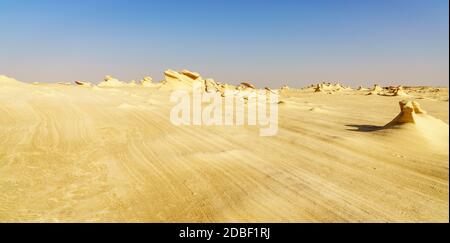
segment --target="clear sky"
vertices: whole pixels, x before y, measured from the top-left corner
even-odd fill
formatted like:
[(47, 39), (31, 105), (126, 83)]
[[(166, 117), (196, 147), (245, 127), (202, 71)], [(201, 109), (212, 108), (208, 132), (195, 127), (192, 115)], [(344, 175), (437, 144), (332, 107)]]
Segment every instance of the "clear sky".
[(28, 82), (50, 82), (79, 80), (99, 82), (105, 74), (110, 74), (122, 80), (127, 81), (149, 75), (158, 81), (162, 79), (162, 72), (169, 68), (177, 70), (186, 68), (222, 82), (236, 83), (240, 81), (249, 81), (261, 86), (269, 85), (275, 87), (286, 83), (292, 86), (300, 86), (321, 81), (341, 81), (349, 85), (396, 84), (448, 85), (449, 75), (449, 0), (177, 0), (0, 0), (0, 73)]

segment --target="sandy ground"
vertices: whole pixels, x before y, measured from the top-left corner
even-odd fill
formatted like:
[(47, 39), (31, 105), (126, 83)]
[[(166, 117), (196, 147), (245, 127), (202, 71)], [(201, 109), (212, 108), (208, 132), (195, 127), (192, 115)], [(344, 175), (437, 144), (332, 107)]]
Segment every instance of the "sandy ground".
[(169, 94), (156, 88), (135, 87), (109, 88), (71, 86), (58, 84), (42, 84), (38, 85), (2, 82), (0, 88), (0, 222), (449, 222), (448, 97), (448, 89), (442, 89), (438, 92), (417, 89), (409, 92), (430, 115), (447, 123), (439, 132), (444, 138), (435, 138), (432, 127), (412, 125), (389, 129), (377, 129), (392, 120), (400, 112), (398, 102), (405, 97), (366, 95), (367, 91), (345, 91), (332, 94), (314, 92), (310, 89), (282, 91), (283, 102), (279, 107), (279, 131), (276, 137), (259, 137), (257, 127), (176, 127), (169, 122), (170, 109)]

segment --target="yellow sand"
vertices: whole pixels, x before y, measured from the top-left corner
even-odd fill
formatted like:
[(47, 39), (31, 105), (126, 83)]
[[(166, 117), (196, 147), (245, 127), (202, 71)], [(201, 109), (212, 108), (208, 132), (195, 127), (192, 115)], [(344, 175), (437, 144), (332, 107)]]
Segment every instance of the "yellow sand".
[(400, 111), (398, 104), (402, 97), (373, 95), (368, 96), (366, 91), (343, 91), (332, 94), (314, 92), (314, 88), (302, 90), (292, 89), (282, 91), (280, 114), (280, 129), (276, 137), (258, 137), (258, 127), (174, 127), (169, 120), (170, 108), (169, 93), (157, 88), (132, 87), (110, 88), (72, 86), (56, 84), (22, 84), (2, 77), (0, 83), (0, 222), (449, 222), (448, 95), (448, 89), (434, 90), (430, 88), (404, 89), (427, 111), (429, 116), (446, 122), (435, 128), (426, 120), (384, 128)]

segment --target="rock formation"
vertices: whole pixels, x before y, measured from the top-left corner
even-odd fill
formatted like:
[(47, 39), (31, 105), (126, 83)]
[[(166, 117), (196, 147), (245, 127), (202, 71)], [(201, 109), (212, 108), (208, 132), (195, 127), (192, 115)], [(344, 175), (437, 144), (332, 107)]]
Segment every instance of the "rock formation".
[(121, 87), (128, 86), (128, 84), (124, 82), (120, 81), (117, 79), (109, 75), (107, 75), (106, 77), (105, 75), (104, 81), (99, 83), (98, 86), (99, 87)]
[(153, 79), (149, 76), (147, 76), (143, 78), (140, 82), (142, 86), (150, 86), (154, 83), (152, 83)]
[(399, 86), (395, 88), (393, 92), (393, 95), (396, 96), (408, 96), (405, 92), (403, 88), (403, 86)]
[(255, 86), (247, 82), (242, 82), (238, 87), (237, 89), (239, 90), (243, 90), (252, 89), (252, 90), (256, 89)]
[(236, 94), (238, 91), (236, 87), (232, 85), (226, 84), (218, 84), (218, 88), (220, 93), (221, 93), (222, 97), (225, 97), (227, 94), (232, 95)]
[(212, 79), (206, 79), (205, 82), (205, 91), (208, 93), (215, 93), (219, 91), (220, 91), (220, 89), (217, 83)]
[(192, 90), (192, 85), (193, 87), (194, 82), (200, 82), (202, 91), (203, 90), (205, 90), (205, 82), (200, 76), (200, 74), (186, 70), (179, 72), (169, 69), (164, 72), (165, 77), (163, 81), (161, 83), (161, 90), (169, 91), (176, 90)]
[(266, 93), (268, 94), (272, 93), (273, 94), (279, 95), (278, 94), (277, 92), (273, 90), (268, 87), (265, 87)]
[(317, 86), (315, 88), (314, 92), (318, 93), (319, 92), (324, 92), (324, 89), (323, 84), (317, 84)]
[(287, 85), (285, 85), (281, 87), (280, 90), (288, 90), (291, 88)]
[(173, 70), (169, 69), (164, 72), (166, 82), (167, 81), (168, 81), (172, 79), (178, 80), (182, 78), (181, 77), (180, 73), (177, 72)]
[(76, 84), (80, 86), (87, 87), (92, 87), (92, 84), (88, 82), (79, 81), (75, 81), (75, 85)]
[(341, 84), (337, 83), (334, 84), (330, 83), (326, 83), (324, 82), (316, 85), (312, 85), (312, 88), (314, 88), (314, 92), (318, 93), (321, 92), (327, 92), (328, 94), (332, 94), (333, 92), (337, 92), (348, 89), (349, 88), (344, 88)]
[(382, 93), (383, 89), (382, 87), (377, 84), (375, 84), (373, 88), (368, 94), (369, 95), (378, 95)]
[(188, 70), (186, 70), (186, 69), (181, 72), (181, 73), (186, 76), (192, 79), (192, 80), (196, 80), (200, 78), (200, 74), (196, 72), (192, 72)]
[(392, 121), (386, 125), (386, 127), (390, 127), (396, 125), (408, 123), (416, 123), (418, 116), (427, 114), (420, 106), (416, 101), (410, 101), (404, 100), (399, 102), (400, 108), (400, 114)]

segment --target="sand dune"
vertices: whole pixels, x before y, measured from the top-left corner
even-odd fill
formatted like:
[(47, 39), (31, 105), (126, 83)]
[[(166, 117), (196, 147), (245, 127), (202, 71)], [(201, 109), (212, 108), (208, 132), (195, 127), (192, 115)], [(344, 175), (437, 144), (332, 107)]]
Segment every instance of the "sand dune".
[[(400, 115), (397, 104), (406, 98), (400, 96), (366, 95), (368, 91), (345, 89), (336, 85), (323, 85), (305, 89), (283, 88), (280, 93), (283, 104), (279, 106), (279, 131), (276, 137), (258, 137), (257, 127), (245, 126), (176, 127), (170, 123), (169, 116), (172, 105), (169, 101), (170, 90), (191, 87), (192, 80), (202, 79), (198, 73), (185, 70), (181, 72), (167, 70), (164, 82), (153, 85), (150, 77), (134, 87), (127, 85), (100, 85), (96, 86), (47, 84), (29, 85), (0, 75), (0, 221), (5, 222), (359, 222), (449, 222), (448, 89), (406, 87), (409, 101), (401, 102)], [(218, 93), (226, 85), (217, 84)], [(375, 87), (372, 91), (378, 93), (384, 89)], [(318, 87), (326, 92), (313, 92)]]

